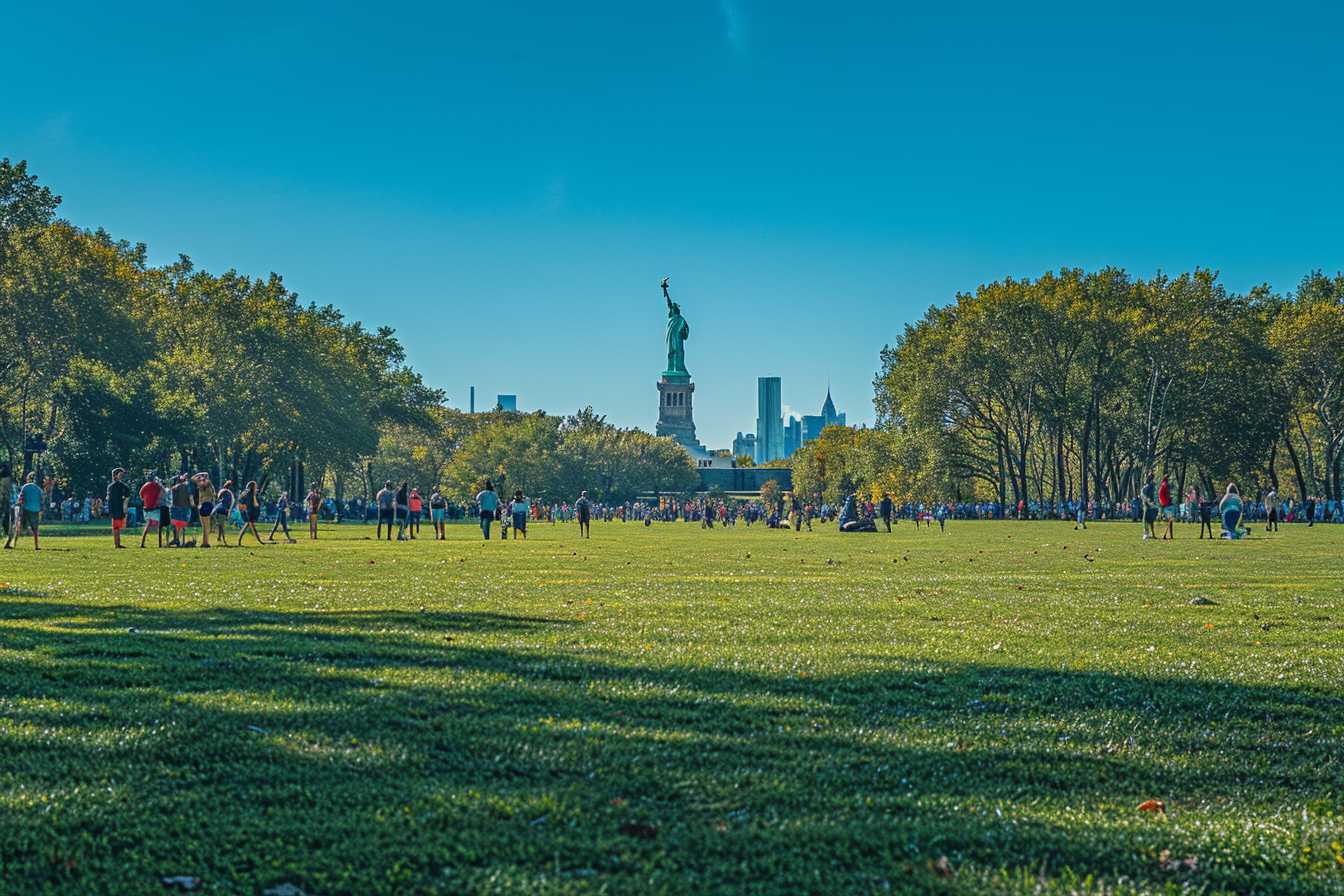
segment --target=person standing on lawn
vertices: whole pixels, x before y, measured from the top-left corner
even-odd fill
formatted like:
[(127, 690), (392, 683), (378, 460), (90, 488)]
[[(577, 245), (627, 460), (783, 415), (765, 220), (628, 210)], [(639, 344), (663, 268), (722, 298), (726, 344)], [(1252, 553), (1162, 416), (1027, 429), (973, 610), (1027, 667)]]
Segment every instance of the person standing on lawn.
[(230, 547), (227, 538), (227, 526), (235, 501), (235, 496), (233, 491), (235, 484), (232, 479), (227, 479), (217, 493), (210, 525), (216, 529), (218, 537), (218, 546)]
[(1168, 477), (1165, 473), (1161, 480), (1157, 493), (1160, 512), (1165, 522), (1165, 531), (1161, 540), (1173, 540), (1175, 535), (1173, 531), (1176, 507), (1172, 500), (1171, 489)]
[(121, 542), (121, 533), (126, 524), (128, 503), (131, 496), (131, 488), (122, 480), (126, 472), (123, 468), (117, 467), (111, 473), (112, 479), (107, 486), (106, 497), (106, 505), (111, 521), (115, 549), (120, 549), (124, 547)]
[(259, 545), (266, 544), (260, 537), (256, 524), (259, 519), (261, 507), (256, 481), (249, 481), (238, 499), (239, 512), (242, 518), (242, 528), (237, 542), (240, 547), (247, 532), (251, 531)]
[(1155, 536), (1154, 525), (1157, 515), (1157, 504), (1156, 489), (1153, 479), (1153, 474), (1149, 473), (1141, 490), (1140, 499), (1143, 528), (1143, 540), (1149, 540)]
[(446, 516), (446, 500), (436, 486), (429, 499), (430, 511), (435, 540), (446, 540), (445, 522)]
[(381, 540), (384, 523), (387, 527), (387, 540), (392, 540), (392, 531), (396, 494), (392, 487), (392, 480), (386, 480), (383, 488), (376, 494), (375, 499), (378, 515), (378, 520), (375, 540)]
[(580, 529), (581, 538), (590, 538), (591, 534), (591, 503), (588, 498), (586, 490), (583, 490), (574, 505)]
[(316, 540), (318, 536), (318, 527), (319, 515), (322, 497), (317, 485), (313, 485), (307, 495), (305, 500), (310, 536), (310, 540)]
[(893, 502), (890, 494), (884, 492), (879, 505), (879, 509), (880, 515), (885, 527), (885, 531), (889, 533), (891, 531), (891, 527), (893, 512)]
[(530, 503), (521, 489), (516, 491), (510, 507), (513, 529), (513, 537), (516, 541), (520, 534), (525, 541), (527, 537), (527, 521), (530, 509)]
[(213, 517), (217, 495), (214, 487), (207, 472), (199, 472), (193, 477), (196, 487), (196, 505), (202, 531), (202, 540), (201, 547), (206, 548), (210, 547), (209, 536), (214, 521)]
[(419, 532), (423, 510), (423, 500), (417, 488), (411, 488), (407, 500), (407, 506), (409, 513), (408, 529), (410, 538), (415, 540)]
[(398, 523), (397, 540), (402, 541), (407, 540), (406, 532), (409, 522), (409, 495), (408, 482), (404, 481), (395, 495), (395, 512)]
[(5, 544), (6, 549), (13, 548), (23, 528), (27, 528), (32, 532), (35, 550), (39, 550), (39, 527), (44, 498), (43, 488), (36, 483), (36, 473), (29, 473), (18, 494), (19, 525), (12, 528), (11, 533)]
[(144, 514), (144, 525), (140, 547), (144, 548), (148, 532), (152, 529), (156, 531), (158, 538), (158, 546), (163, 547), (163, 539), (162, 522), (159, 510), (160, 501), (164, 492), (163, 487), (155, 475), (151, 472), (138, 492), (141, 500)]
[(476, 502), (478, 506), (481, 529), (485, 540), (490, 540), (490, 529), (499, 505), (499, 498), (491, 482), (487, 480), (483, 488), (476, 496)]
[(172, 544), (178, 547), (185, 547), (189, 546), (186, 540), (186, 530), (190, 523), (192, 511), (192, 498), (187, 473), (181, 473), (172, 482), (170, 489), (170, 517), (173, 529)]
[(10, 537), (13, 529), (13, 489), (12, 466), (6, 462), (0, 462), (0, 530), (7, 541)]

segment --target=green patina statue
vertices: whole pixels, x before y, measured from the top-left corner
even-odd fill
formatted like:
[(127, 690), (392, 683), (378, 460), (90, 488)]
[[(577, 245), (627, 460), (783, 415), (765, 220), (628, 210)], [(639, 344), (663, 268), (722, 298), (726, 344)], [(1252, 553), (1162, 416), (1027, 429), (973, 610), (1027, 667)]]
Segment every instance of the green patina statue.
[(668, 363), (665, 375), (689, 376), (685, 363), (684, 343), (689, 337), (689, 325), (681, 313), (679, 305), (671, 300), (668, 289), (668, 278), (664, 278), (661, 285), (668, 309), (668, 318), (666, 333)]

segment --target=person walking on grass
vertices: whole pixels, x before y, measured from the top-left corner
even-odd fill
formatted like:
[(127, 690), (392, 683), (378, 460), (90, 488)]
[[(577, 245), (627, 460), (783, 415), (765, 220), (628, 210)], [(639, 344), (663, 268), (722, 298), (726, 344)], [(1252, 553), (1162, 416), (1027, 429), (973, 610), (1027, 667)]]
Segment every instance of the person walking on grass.
[(157, 532), (159, 548), (163, 546), (163, 535), (159, 508), (160, 500), (163, 494), (163, 487), (155, 475), (151, 472), (139, 490), (139, 496), (141, 500), (144, 514), (144, 525), (140, 547), (145, 548), (148, 532), (152, 529)]
[(586, 490), (583, 490), (574, 505), (579, 526), (581, 538), (590, 538), (591, 534), (591, 503), (588, 498)]
[(1171, 489), (1168, 477), (1165, 473), (1158, 488), (1158, 502), (1161, 514), (1165, 522), (1165, 531), (1161, 540), (1174, 540), (1174, 534), (1173, 530), (1175, 515), (1175, 506), (1172, 500)]
[(309, 525), (310, 540), (316, 540), (318, 536), (318, 529), (319, 513), (322, 500), (321, 493), (317, 486), (313, 484), (305, 499), (307, 517)]
[(530, 509), (530, 503), (520, 488), (515, 493), (510, 509), (512, 518), (513, 537), (516, 541), (520, 534), (525, 541), (527, 537), (527, 521)]
[(477, 494), (475, 499), (478, 506), (481, 529), (485, 540), (490, 540), (490, 529), (499, 505), (499, 498), (491, 482), (487, 480), (482, 490)]
[(209, 536), (213, 526), (215, 505), (217, 497), (216, 491), (207, 472), (199, 472), (193, 477), (196, 487), (196, 495), (197, 509), (202, 531), (202, 540), (201, 547), (206, 548), (210, 547)]
[(446, 514), (446, 501), (437, 486), (429, 497), (429, 502), (432, 526), (434, 530), (434, 540), (446, 540), (445, 522)]
[(1266, 532), (1279, 532), (1279, 516), (1278, 497), (1277, 490), (1271, 485), (1269, 490), (1264, 499), (1264, 504), (1266, 512)]
[(35, 550), (39, 550), (39, 528), (44, 496), (43, 488), (36, 483), (36, 473), (28, 473), (24, 484), (20, 489), (18, 494), (19, 526), (12, 527), (10, 535), (5, 544), (6, 549), (13, 548), (21, 531), (25, 528), (31, 531)]
[(276, 530), (282, 530), (287, 543), (292, 544), (296, 543), (289, 530), (287, 524), (289, 509), (289, 500), (288, 493), (282, 491), (278, 499), (276, 517), (273, 527), (268, 537), (267, 542), (274, 542)]
[(243, 524), (238, 541), (238, 546), (242, 545), (243, 539), (249, 530), (260, 546), (266, 543), (261, 539), (256, 525), (259, 519), (261, 507), (256, 481), (249, 481), (238, 499), (238, 505)]
[(387, 540), (392, 540), (393, 535), (392, 531), (396, 498), (396, 492), (392, 489), (392, 480), (386, 480), (383, 488), (376, 494), (375, 499), (377, 507), (378, 518), (375, 540), (381, 540), (384, 523), (387, 528)]
[(130, 487), (122, 480), (126, 472), (123, 468), (117, 467), (111, 473), (112, 478), (107, 487), (106, 496), (106, 506), (111, 520), (114, 548), (121, 549), (125, 546), (121, 544), (121, 533), (126, 524), (127, 516), (127, 507), (132, 493)]
[(879, 510), (886, 532), (890, 533), (893, 513), (893, 502), (890, 494), (884, 492), (879, 505)]

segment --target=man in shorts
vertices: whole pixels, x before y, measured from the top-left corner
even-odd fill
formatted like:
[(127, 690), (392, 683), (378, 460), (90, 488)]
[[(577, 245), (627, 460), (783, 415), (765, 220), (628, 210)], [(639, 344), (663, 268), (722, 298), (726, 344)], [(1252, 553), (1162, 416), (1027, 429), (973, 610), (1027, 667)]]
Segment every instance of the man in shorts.
[(119, 549), (124, 547), (121, 542), (121, 532), (126, 527), (127, 513), (127, 507), (131, 494), (131, 488), (122, 480), (126, 472), (123, 468), (118, 467), (111, 472), (112, 480), (107, 486), (106, 499), (106, 506), (111, 520), (114, 543), (114, 548)]
[(36, 473), (28, 473), (24, 484), (19, 491), (19, 525), (13, 529), (5, 545), (7, 549), (13, 547), (21, 531), (25, 528), (29, 529), (33, 536), (35, 550), (39, 550), (39, 526), (44, 494), (42, 487), (36, 483)]
[(163, 532), (162, 521), (159, 509), (161, 500), (165, 493), (165, 489), (152, 471), (138, 492), (144, 510), (145, 524), (141, 540), (140, 547), (144, 549), (148, 532), (153, 530), (157, 532), (159, 548), (163, 546)]
[(173, 481), (170, 487), (170, 518), (173, 529), (172, 538), (172, 546), (181, 547), (194, 546), (194, 541), (189, 545), (186, 539), (186, 530), (190, 523), (193, 509), (191, 491), (188, 474), (184, 472), (178, 475)]
[(1160, 483), (1157, 494), (1160, 511), (1165, 523), (1165, 531), (1161, 540), (1171, 540), (1175, 537), (1173, 531), (1176, 507), (1172, 500), (1171, 489), (1168, 476), (1164, 474)]

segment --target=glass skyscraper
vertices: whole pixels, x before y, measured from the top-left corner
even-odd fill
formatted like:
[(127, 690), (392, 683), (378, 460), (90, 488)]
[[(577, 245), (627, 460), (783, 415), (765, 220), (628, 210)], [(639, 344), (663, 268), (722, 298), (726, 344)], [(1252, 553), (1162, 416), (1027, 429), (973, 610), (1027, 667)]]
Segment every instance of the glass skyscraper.
[(777, 377), (759, 377), (758, 382), (758, 412), (756, 432), (756, 455), (755, 459), (758, 464), (784, 458), (784, 442), (781, 379)]

